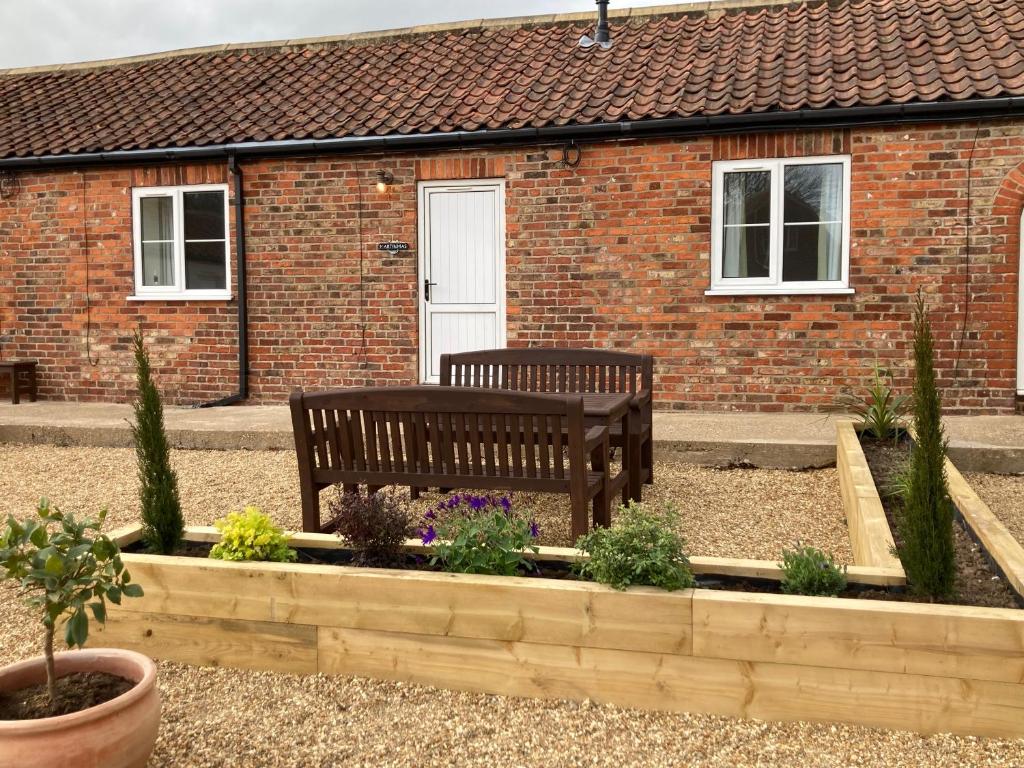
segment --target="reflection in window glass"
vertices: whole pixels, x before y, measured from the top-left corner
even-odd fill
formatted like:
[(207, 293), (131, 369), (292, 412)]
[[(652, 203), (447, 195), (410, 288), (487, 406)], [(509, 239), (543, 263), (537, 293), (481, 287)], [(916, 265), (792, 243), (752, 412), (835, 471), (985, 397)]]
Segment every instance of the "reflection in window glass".
[(786, 167), (784, 181), (784, 221), (782, 261), (783, 281), (841, 280), (842, 236), (842, 166), (838, 164), (815, 165), (795, 165)]
[(771, 171), (747, 171), (724, 174), (724, 205), (725, 211), (722, 274), (724, 278), (768, 277), (770, 272)]

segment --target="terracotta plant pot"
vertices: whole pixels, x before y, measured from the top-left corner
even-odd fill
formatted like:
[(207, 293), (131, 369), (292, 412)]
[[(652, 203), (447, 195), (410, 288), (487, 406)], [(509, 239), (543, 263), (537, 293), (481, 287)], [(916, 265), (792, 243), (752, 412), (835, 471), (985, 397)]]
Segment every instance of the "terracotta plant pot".
[[(150, 658), (136, 652), (116, 649), (86, 649), (54, 654), (57, 677), (77, 672), (104, 672), (135, 681), (135, 687), (110, 701), (78, 712), (43, 719), (18, 721), (0, 720), (0, 766), (16, 766), (20, 768), (54, 768), (67, 766), (77, 768), (141, 768), (146, 765), (155, 743), (160, 719), (160, 702), (156, 666)], [(11, 691), (46, 682), (44, 661), (41, 657), (3, 667), (0, 671), (0, 691)]]

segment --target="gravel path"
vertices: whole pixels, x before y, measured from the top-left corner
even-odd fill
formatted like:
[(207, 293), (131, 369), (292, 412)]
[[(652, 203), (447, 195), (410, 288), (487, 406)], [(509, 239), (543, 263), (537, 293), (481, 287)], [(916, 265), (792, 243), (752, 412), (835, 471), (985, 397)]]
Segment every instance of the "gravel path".
[[(803, 472), (743, 469), (721, 470), (666, 460), (657, 462), (657, 483), (644, 489), (645, 501), (676, 503), (682, 515), (682, 531), (691, 554), (779, 560), (782, 548), (798, 539), (832, 552), (840, 562), (851, 562), (850, 546), (834, 469)], [(80, 513), (95, 512), (106, 505), (112, 526), (137, 520), (134, 455), (130, 449), (0, 446), (0, 514), (27, 515), (43, 494), (56, 506)], [(245, 504), (255, 504), (288, 530), (301, 527), (300, 506), (294, 458), (289, 452), (204, 451), (176, 451), (173, 456), (186, 517), (191, 524), (208, 524)], [(535, 515), (542, 529), (541, 544), (570, 546), (568, 499), (560, 495), (520, 494), (516, 506)], [(424, 510), (441, 497), (429, 493), (416, 505)]]
[[(197, 768), (349, 767), (422, 766), (609, 766), (721, 768), (800, 765), (810, 768), (1024, 766), (1024, 742), (910, 734), (844, 726), (766, 723), (708, 716), (651, 713), (569, 702), (547, 702), (444, 691), (421, 686), (352, 678), (302, 677), (160, 663), (164, 708), (161, 733), (151, 765)], [(649, 498), (674, 498), (682, 510), (692, 551), (747, 554), (772, 553), (793, 534), (840, 552), (842, 528), (834, 472), (786, 473), (748, 470), (718, 471), (659, 461), (658, 483)], [(38, 495), (46, 493), (57, 505), (83, 512), (109, 506), (112, 523), (130, 522), (135, 518), (134, 473), (130, 450), (0, 446), (0, 513), (28, 514)], [(298, 525), (298, 502), (290, 454), (235, 452), (177, 452), (175, 456), (189, 522), (206, 523), (245, 502), (257, 504), (289, 528)], [(0, 587), (0, 664), (38, 653), (38, 633), (10, 587)], [(788, 496), (797, 487), (801, 500)]]
[(1024, 544), (1024, 476), (972, 473), (965, 476), (966, 480), (993, 512), (1003, 522), (1018, 541)]

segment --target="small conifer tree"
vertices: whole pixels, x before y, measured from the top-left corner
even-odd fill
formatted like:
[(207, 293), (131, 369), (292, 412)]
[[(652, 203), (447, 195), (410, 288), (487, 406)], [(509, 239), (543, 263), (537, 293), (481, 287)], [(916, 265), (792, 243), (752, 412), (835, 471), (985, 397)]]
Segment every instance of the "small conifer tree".
[(941, 409), (935, 374), (933, 340), (925, 302), (919, 290), (914, 315), (914, 347), (915, 367), (914, 390), (914, 419), (915, 443), (912, 453), (904, 507), (899, 522), (902, 541), (900, 556), (906, 570), (909, 584), (917, 594), (934, 599), (950, 598), (953, 594), (955, 573), (952, 504), (949, 497), (944, 465), (947, 445), (941, 422)]
[(132, 432), (137, 458), (140, 483), (140, 495), (144, 540), (151, 551), (161, 554), (171, 554), (179, 548), (183, 540), (184, 524), (177, 484), (177, 477), (170, 464), (169, 446), (164, 427), (163, 410), (160, 395), (152, 378), (150, 362), (140, 331), (136, 331), (133, 337), (138, 393), (133, 406), (135, 419), (132, 425)]

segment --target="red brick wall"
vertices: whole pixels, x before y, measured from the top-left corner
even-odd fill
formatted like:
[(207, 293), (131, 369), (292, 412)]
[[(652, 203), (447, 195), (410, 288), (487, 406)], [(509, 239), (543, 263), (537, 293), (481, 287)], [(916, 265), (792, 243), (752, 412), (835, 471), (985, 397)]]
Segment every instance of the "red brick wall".
[[(912, 294), (921, 286), (932, 301), (941, 379), (950, 411), (1011, 412), (1014, 406), (1018, 229), (1024, 197), (1024, 124), (1001, 123), (975, 131), (975, 125), (901, 127), (584, 145), (579, 167), (563, 167), (561, 146), (382, 157), (291, 158), (249, 161), (244, 164), (250, 297), (251, 383), (254, 402), (282, 402), (291, 388), (414, 382), (418, 357), (416, 180), (501, 177), (506, 179), (508, 336), (510, 345), (561, 344), (639, 348), (657, 354), (657, 395), (663, 408), (794, 410), (829, 406), (841, 386), (865, 383), (876, 358), (895, 367), (907, 382)], [(40, 359), (42, 394), (49, 399), (127, 399), (131, 393), (130, 332), (140, 324), (150, 339), (162, 386), (171, 402), (194, 403), (234, 392), (237, 383), (235, 302), (132, 302), (131, 185), (226, 180), (224, 165), (19, 173), (16, 194), (0, 202), (0, 335), (12, 335), (1, 354)], [(705, 297), (709, 279), (711, 161), (716, 159), (827, 154), (852, 153), (851, 296)], [(962, 350), (967, 159), (974, 147), (971, 298)], [(381, 166), (393, 172), (396, 183), (385, 196), (376, 192), (374, 173)], [(376, 241), (409, 241), (413, 251), (380, 254)]]

